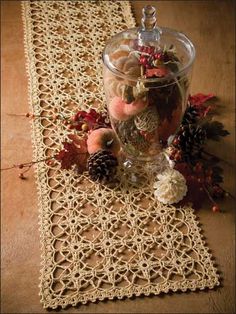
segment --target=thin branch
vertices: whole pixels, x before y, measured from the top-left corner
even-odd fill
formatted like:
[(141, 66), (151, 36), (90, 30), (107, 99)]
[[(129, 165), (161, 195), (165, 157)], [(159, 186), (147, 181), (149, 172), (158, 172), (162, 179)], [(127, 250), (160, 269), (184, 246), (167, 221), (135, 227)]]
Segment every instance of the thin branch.
[(25, 114), (5, 113), (9, 116), (20, 116), (30, 118), (47, 119), (45, 118), (52, 120), (59, 119), (63, 120), (67, 120), (71, 119), (69, 117), (65, 117), (62, 113), (57, 113), (53, 116), (44, 116), (33, 114), (29, 114), (31, 113), (27, 114), (27, 113)]
[(210, 194), (206, 186), (204, 185), (203, 184), (203, 188), (205, 192), (206, 192), (208, 197), (213, 204), (215, 204), (216, 203)]
[(40, 160), (28, 162), (15, 165), (5, 168), (2, 168), (0, 169), (1, 171), (8, 170), (15, 168), (19, 168), (22, 169), (20, 168), (30, 167), (35, 164), (41, 162), (42, 162), (56, 158), (53, 155), (52, 157), (48, 157)]

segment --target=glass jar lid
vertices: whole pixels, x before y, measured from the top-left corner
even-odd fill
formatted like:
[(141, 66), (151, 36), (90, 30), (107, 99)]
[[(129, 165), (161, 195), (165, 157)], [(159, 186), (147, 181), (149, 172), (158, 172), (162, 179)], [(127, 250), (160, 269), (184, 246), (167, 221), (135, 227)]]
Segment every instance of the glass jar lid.
[(190, 68), (195, 58), (195, 50), (194, 46), (188, 37), (182, 33), (165, 27), (158, 27), (156, 17), (156, 9), (149, 5), (143, 8), (143, 17), (141, 23), (141, 27), (129, 29), (117, 34), (108, 41), (103, 53), (103, 59), (104, 65), (115, 75), (133, 81), (139, 80), (160, 82), (165, 81), (170, 78), (172, 80), (186, 74)]

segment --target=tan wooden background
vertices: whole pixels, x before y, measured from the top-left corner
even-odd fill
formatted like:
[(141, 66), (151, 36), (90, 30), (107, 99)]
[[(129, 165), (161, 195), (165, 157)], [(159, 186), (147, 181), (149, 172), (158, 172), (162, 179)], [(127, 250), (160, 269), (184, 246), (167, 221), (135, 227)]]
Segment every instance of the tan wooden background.
[[(235, 158), (235, 139), (234, 135), (235, 123), (235, 35), (234, 31), (235, 21), (235, 10), (234, 1), (201, 1), (132, 1), (134, 12), (138, 22), (141, 16), (141, 9), (144, 4), (154, 4), (158, 10), (158, 25), (174, 28), (187, 34), (192, 40), (196, 47), (197, 53), (191, 89), (192, 93), (203, 92), (216, 94), (220, 99), (222, 106), (219, 118), (232, 134), (222, 142), (211, 145), (211, 149), (229, 163), (225, 168), (225, 188), (234, 194), (235, 188), (234, 164)], [(33, 171), (23, 183), (17, 176), (17, 171), (14, 170), (2, 173), (2, 219), (1, 223), (2, 243), (2, 273), (1, 278), (2, 284), (1, 313), (45, 313), (39, 302), (38, 291), (38, 281), (40, 265), (40, 250), (38, 226), (38, 214), (36, 190)], [(234, 306), (235, 288), (235, 222), (235, 202), (228, 198), (221, 204), (222, 212), (214, 215), (208, 205), (197, 212), (205, 236), (215, 258), (222, 277), (222, 286), (212, 291), (163, 294), (151, 297), (142, 297), (117, 301), (108, 301), (85, 305), (63, 311), (69, 313), (223, 313), (232, 313), (236, 310)], [(1, 1), (2, 63), (1, 99), (2, 103), (2, 144), (2, 167), (18, 163), (32, 160), (32, 153), (30, 133), (30, 126), (26, 119), (17, 117), (9, 117), (6, 113), (23, 113), (28, 111), (27, 84), (23, 46), (23, 35), (20, 1)]]

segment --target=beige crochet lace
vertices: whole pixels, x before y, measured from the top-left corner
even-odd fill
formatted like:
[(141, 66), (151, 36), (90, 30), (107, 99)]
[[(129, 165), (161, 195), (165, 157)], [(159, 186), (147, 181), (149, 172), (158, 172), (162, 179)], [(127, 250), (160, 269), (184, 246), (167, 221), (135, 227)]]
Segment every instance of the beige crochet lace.
[[(89, 180), (86, 174), (78, 175), (71, 171), (60, 170), (59, 164), (49, 166), (40, 162), (36, 167), (36, 175), (39, 195), (40, 227), (42, 250), (42, 266), (40, 284), (40, 295), (43, 306), (53, 308), (98, 300), (128, 297), (180, 290), (182, 291), (209, 288), (219, 284), (218, 277), (207, 248), (203, 240), (192, 209), (161, 205), (153, 196), (153, 185), (154, 175), (150, 173), (148, 178), (141, 168), (139, 174), (140, 182), (129, 181), (129, 173), (123, 174), (119, 182), (111, 186), (96, 184)], [(32, 123), (33, 133), (34, 159), (39, 160), (58, 151), (67, 135), (67, 127), (59, 120), (48, 119), (57, 112), (69, 117), (79, 109), (87, 109), (95, 107), (103, 111), (105, 102), (103, 93), (101, 52), (108, 38), (124, 29), (134, 26), (135, 23), (131, 13), (130, 4), (126, 1), (23, 1), (23, 18), (25, 29), (25, 46), (28, 63), (30, 105), (33, 112), (45, 116), (41, 119), (35, 119)]]

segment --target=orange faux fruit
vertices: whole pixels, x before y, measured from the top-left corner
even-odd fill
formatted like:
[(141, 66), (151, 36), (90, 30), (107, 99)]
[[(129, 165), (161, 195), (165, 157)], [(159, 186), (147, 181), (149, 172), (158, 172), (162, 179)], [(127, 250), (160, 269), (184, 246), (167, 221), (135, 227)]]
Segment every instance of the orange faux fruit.
[(115, 155), (117, 155), (120, 150), (120, 146), (119, 142), (115, 133), (112, 129), (108, 128), (100, 128), (93, 131), (88, 135), (87, 144), (88, 153), (91, 154), (95, 153), (100, 150), (104, 149), (110, 151)]
[(143, 111), (147, 106), (148, 105), (147, 102), (144, 101), (140, 99), (138, 100), (137, 100), (129, 104), (125, 104), (124, 111), (124, 113), (128, 115), (129, 116), (133, 116)]
[(126, 113), (125, 112), (125, 107), (127, 104), (123, 101), (121, 97), (117, 97), (117, 96), (113, 98), (108, 107), (109, 112), (112, 118), (113, 118), (119, 121), (124, 121), (130, 118), (130, 116)]

